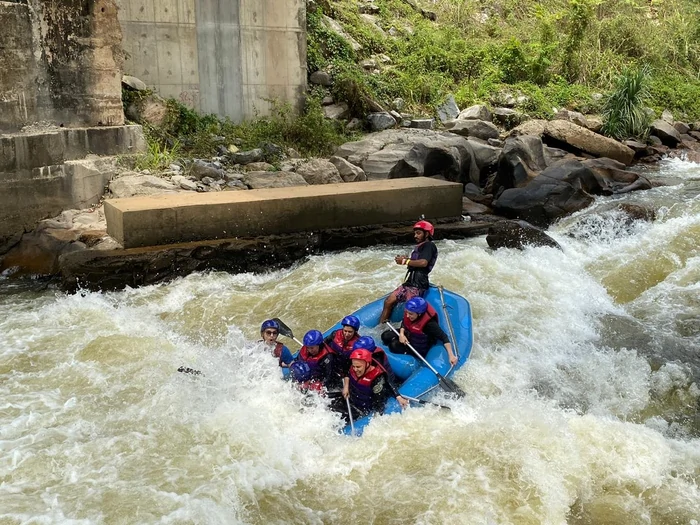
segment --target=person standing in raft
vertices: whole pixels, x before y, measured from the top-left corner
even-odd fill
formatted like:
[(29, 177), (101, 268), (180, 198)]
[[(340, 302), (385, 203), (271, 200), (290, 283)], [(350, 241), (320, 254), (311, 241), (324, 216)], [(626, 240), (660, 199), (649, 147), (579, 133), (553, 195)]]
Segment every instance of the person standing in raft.
[(413, 225), (414, 238), (417, 243), (410, 256), (397, 255), (394, 260), (397, 264), (407, 266), (407, 272), (405, 281), (385, 299), (383, 310), (380, 317), (380, 325), (388, 321), (395, 306), (399, 302), (404, 302), (414, 297), (422, 297), (428, 289), (430, 285), (428, 277), (436, 262), (438, 255), (438, 249), (432, 240), (434, 233), (434, 226), (423, 219)]
[[(304, 335), (303, 340), (304, 345), (300, 350), (296, 360), (291, 366), (292, 378), (306, 387), (319, 390), (324, 387), (328, 390), (333, 389), (337, 389), (340, 385), (340, 380), (335, 372), (334, 355), (324, 342), (323, 335), (319, 330), (310, 330)], [(298, 363), (302, 363), (307, 366), (294, 366)]]
[(391, 397), (395, 396), (403, 408), (408, 407), (408, 401), (399, 395), (391, 385), (388, 379), (386, 371), (373, 360), (371, 351), (364, 349), (357, 349), (351, 353), (351, 365), (349, 373), (343, 380), (342, 397), (335, 399), (329, 407), (343, 416), (347, 424), (350, 420), (348, 413), (348, 398), (354, 421), (374, 412), (383, 412), (387, 401)]
[(438, 341), (442, 342), (448, 354), (449, 362), (453, 366), (457, 363), (458, 359), (454, 353), (448, 337), (439, 325), (437, 313), (431, 305), (421, 297), (414, 297), (406, 302), (403, 320), (398, 335), (392, 330), (388, 330), (382, 333), (382, 341), (393, 353), (414, 355), (407, 345), (409, 344), (424, 358), (432, 346)]
[(270, 318), (262, 323), (260, 332), (262, 337), (261, 342), (270, 349), (271, 354), (278, 359), (279, 366), (287, 369), (294, 359), (290, 350), (282, 343), (277, 341), (279, 334), (279, 324)]
[(342, 328), (335, 331), (326, 338), (324, 342), (331, 350), (335, 355), (335, 360), (336, 370), (340, 378), (344, 377), (347, 374), (350, 367), (350, 357), (355, 343), (359, 338), (360, 321), (356, 316), (350, 315), (343, 318), (341, 322)]

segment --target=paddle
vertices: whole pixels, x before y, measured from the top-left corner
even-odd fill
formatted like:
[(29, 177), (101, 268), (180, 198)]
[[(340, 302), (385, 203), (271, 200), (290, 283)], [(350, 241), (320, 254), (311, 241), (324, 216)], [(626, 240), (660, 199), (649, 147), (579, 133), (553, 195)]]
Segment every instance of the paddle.
[(440, 294), (442, 305), (450, 334), (451, 338), (452, 347), (457, 358), (460, 358), (459, 350), (454, 332), (448, 311), (448, 307), (445, 301), (443, 291), (443, 287), (440, 285), (438, 288)]
[(350, 423), (351, 429), (351, 435), (354, 436), (356, 435), (355, 432), (354, 422), (350, 403), (349, 398), (350, 397), (345, 398), (348, 411), (348, 415)]
[[(443, 388), (449, 392), (454, 394), (458, 397), (464, 397), (466, 394), (455, 382), (441, 375), (427, 360), (408, 343), (406, 345), (426, 366), (430, 370), (435, 374)], [(385, 324), (395, 333), (400, 337), (400, 333), (388, 322)]]
[(451, 407), (432, 402), (419, 399), (402, 395), (404, 398), (409, 400), (420, 404), (425, 405), (427, 404), (436, 406), (442, 409), (451, 410)]
[(272, 320), (278, 323), (279, 327), (280, 327), (279, 331), (280, 335), (293, 339), (295, 342), (301, 346), (304, 346), (302, 342), (295, 338), (292, 330), (282, 321), (278, 318), (273, 318)]

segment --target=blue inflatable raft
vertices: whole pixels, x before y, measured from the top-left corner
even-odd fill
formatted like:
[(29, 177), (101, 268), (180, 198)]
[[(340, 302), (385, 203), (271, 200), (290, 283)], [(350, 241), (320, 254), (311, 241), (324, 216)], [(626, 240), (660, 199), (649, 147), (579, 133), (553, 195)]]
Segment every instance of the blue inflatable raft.
[[(455, 352), (458, 354), (458, 361), (454, 368), (450, 365), (447, 352), (441, 342), (430, 349), (426, 357), (431, 366), (444, 377), (449, 378), (468, 360), (471, 351), (473, 339), (471, 308), (469, 303), (463, 296), (432, 285), (424, 297), (439, 314), (439, 323), (448, 336)], [(384, 297), (364, 306), (353, 313), (361, 322), (360, 335), (373, 335), (377, 345), (385, 351), (398, 382), (402, 382), (398, 390), (401, 395), (422, 400), (426, 400), (440, 388), (437, 376), (416, 357), (410, 355), (394, 354), (383, 345), (379, 334), (388, 327), (378, 325), (384, 302)], [(354, 422), (355, 435), (360, 435), (373, 416), (366, 416)], [(398, 413), (401, 409), (395, 398), (390, 398), (385, 406), (384, 414)], [(403, 317), (403, 302), (394, 309), (391, 319), (392, 323), (399, 323)], [(325, 333), (324, 337), (341, 327), (339, 322)], [(349, 425), (344, 428), (344, 433), (350, 435), (353, 429)]]

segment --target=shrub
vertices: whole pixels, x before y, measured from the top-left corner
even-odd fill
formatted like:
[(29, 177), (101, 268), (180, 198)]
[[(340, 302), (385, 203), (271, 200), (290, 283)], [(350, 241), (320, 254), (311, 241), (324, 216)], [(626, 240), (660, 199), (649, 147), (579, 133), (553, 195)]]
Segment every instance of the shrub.
[(648, 67), (641, 67), (635, 70), (628, 69), (620, 75), (613, 90), (605, 99), (603, 107), (603, 125), (602, 132), (606, 135), (620, 140), (632, 137), (644, 138), (648, 132), (649, 118), (645, 110), (645, 104), (649, 96), (648, 86), (650, 74)]

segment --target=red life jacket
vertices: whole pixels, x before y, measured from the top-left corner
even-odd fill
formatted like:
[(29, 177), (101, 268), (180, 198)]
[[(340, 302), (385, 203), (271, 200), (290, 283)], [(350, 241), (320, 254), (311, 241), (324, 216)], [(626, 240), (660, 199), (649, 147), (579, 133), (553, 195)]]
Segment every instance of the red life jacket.
[(418, 316), (415, 321), (411, 321), (408, 317), (408, 312), (404, 311), (403, 323), (403, 327), (410, 344), (423, 356), (427, 353), (431, 345), (428, 337), (423, 331), (426, 324), (433, 318), (437, 319), (437, 313), (432, 306), (428, 303), (426, 312)]
[(309, 365), (311, 372), (311, 379), (325, 379), (322, 377), (322, 373), (319, 362), (331, 352), (325, 344), (322, 344), (317, 355), (312, 357), (309, 353), (306, 346), (302, 346), (299, 352), (299, 359), (305, 362)]
[(277, 342), (273, 350), (273, 356), (279, 359), (281, 356), (282, 350), (284, 346), (284, 344), (280, 342)]
[(351, 367), (349, 376), (350, 398), (353, 405), (361, 412), (370, 412), (372, 409), (372, 385), (375, 379), (385, 372), (380, 366), (373, 366), (370, 370), (366, 371), (362, 377), (358, 378), (354, 370)]
[(352, 352), (352, 348), (354, 343), (359, 339), (359, 335), (357, 333), (350, 339), (352, 340), (346, 342), (344, 338), (342, 329), (338, 329), (333, 333), (333, 338), (329, 344), (332, 351), (337, 354), (342, 355), (348, 358)]

